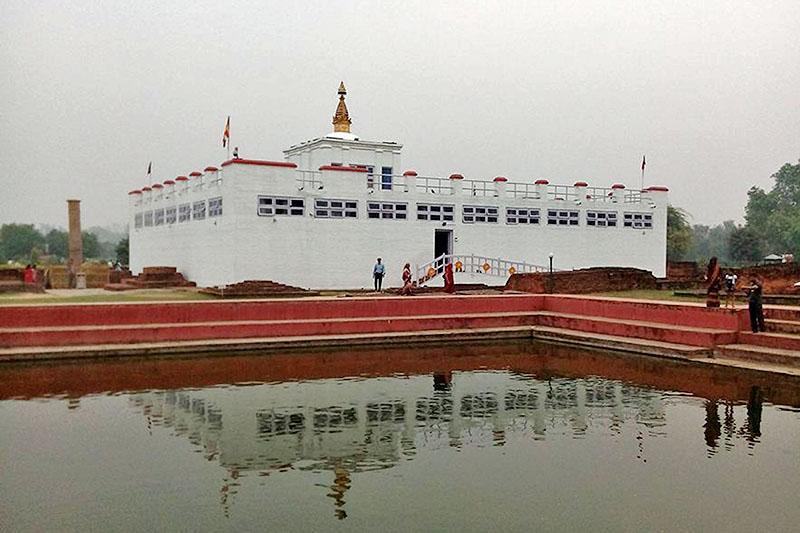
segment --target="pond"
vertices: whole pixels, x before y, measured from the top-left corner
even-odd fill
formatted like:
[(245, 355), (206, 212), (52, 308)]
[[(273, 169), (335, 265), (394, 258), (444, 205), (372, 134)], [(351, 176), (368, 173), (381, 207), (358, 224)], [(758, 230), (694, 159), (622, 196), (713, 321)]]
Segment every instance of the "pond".
[(558, 531), (583, 529), (621, 531), (796, 531), (800, 518), (800, 380), (710, 366), (528, 343), (515, 343), (400, 349), (373, 349), (192, 358), (0, 366), (0, 529), (7, 531), (118, 531), (255, 529), (274, 531), (362, 530), (375, 531)]

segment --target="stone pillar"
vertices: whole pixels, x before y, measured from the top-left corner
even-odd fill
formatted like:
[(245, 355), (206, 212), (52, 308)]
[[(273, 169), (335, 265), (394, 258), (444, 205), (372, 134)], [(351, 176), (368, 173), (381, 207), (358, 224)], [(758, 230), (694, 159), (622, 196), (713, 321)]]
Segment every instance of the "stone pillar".
[(536, 193), (539, 199), (544, 200), (548, 200), (548, 191), (549, 181), (544, 179), (539, 179), (535, 181)]
[(463, 175), (455, 173), (457, 174), (453, 174), (448, 178), (451, 180), (452, 190), (453, 195), (461, 196), (463, 193), (463, 179), (464, 179)]
[(618, 184), (613, 184), (611, 188), (612, 190), (611, 194), (613, 203), (624, 203), (624, 198), (625, 186), (622, 184), (616, 183)]
[(417, 173), (414, 171), (406, 171), (403, 175), (405, 179), (405, 192), (416, 192), (416, 183)]
[(75, 288), (77, 284), (78, 274), (82, 274), (82, 264), (83, 260), (82, 247), (82, 241), (80, 213), (80, 200), (67, 200), (68, 205), (69, 243), (69, 253), (68, 272), (71, 268), (72, 277), (68, 275), (70, 286), (69, 288)]
[(589, 199), (587, 196), (588, 184), (582, 181), (574, 182), (574, 187), (576, 199), (576, 203), (582, 203)]
[(495, 197), (506, 197), (507, 189), (507, 178), (500, 176), (495, 177), (493, 181), (495, 186)]

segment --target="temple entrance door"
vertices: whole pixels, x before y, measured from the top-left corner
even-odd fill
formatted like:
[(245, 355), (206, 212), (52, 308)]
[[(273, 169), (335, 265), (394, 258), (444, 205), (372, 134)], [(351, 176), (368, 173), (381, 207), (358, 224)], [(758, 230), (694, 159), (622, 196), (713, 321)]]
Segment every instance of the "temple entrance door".
[(435, 229), (434, 248), (434, 258), (437, 258), (443, 254), (451, 255), (453, 252), (453, 230), (449, 230)]

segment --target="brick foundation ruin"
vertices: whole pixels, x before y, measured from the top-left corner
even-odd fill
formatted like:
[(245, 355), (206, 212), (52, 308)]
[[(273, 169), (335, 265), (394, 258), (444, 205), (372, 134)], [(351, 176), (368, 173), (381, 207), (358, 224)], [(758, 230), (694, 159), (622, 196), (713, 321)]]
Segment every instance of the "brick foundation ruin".
[(144, 267), (142, 273), (136, 276), (126, 278), (121, 276), (120, 282), (106, 284), (104, 288), (111, 291), (121, 291), (139, 289), (181, 287), (194, 287), (196, 284), (185, 279), (181, 273), (179, 273), (175, 267), (159, 266), (152, 267)]
[(318, 293), (301, 288), (282, 284), (271, 281), (249, 280), (221, 287), (212, 287), (200, 289), (200, 292), (213, 295), (224, 298), (246, 298), (269, 297), (302, 296), (308, 296), (317, 295)]
[[(641, 289), (657, 289), (656, 279), (651, 272), (634, 268), (610, 267), (599, 267), (567, 271), (556, 271), (552, 272), (553, 282), (552, 293), (571, 294), (581, 294), (599, 292), (608, 292)], [(510, 277), (505, 286), (504, 290), (534, 293), (549, 293), (550, 273), (533, 273), (515, 274)]]

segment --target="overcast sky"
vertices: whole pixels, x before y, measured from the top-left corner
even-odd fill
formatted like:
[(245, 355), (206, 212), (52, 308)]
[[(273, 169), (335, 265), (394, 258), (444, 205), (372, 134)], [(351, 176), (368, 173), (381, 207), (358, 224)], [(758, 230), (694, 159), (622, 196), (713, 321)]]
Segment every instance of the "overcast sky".
[(346, 82), (353, 132), (366, 139), (403, 142), (403, 166), (426, 175), (464, 174), (469, 180), (505, 175), (513, 182), (543, 178), (568, 185), (579, 179), (597, 187), (619, 182), (638, 187), (642, 154), (647, 154), (646, 185), (669, 186), (671, 202), (691, 213), (695, 223), (715, 224), (727, 219), (742, 220), (747, 190), (753, 185), (771, 188), (771, 175), (783, 164), (800, 160), (800, 1), (642, 1), (398, 2), (243, 2), (195, 1), (79, 2), (2, 0), (0, 8), (0, 221), (66, 225), (66, 198), (82, 199), (83, 227), (127, 222), (127, 191), (146, 185), (146, 167), (152, 159), (155, 183), (224, 161), (221, 135), (227, 115), (232, 117), (232, 143), (248, 158), (281, 160), (288, 145), (329, 133), (340, 80)]

